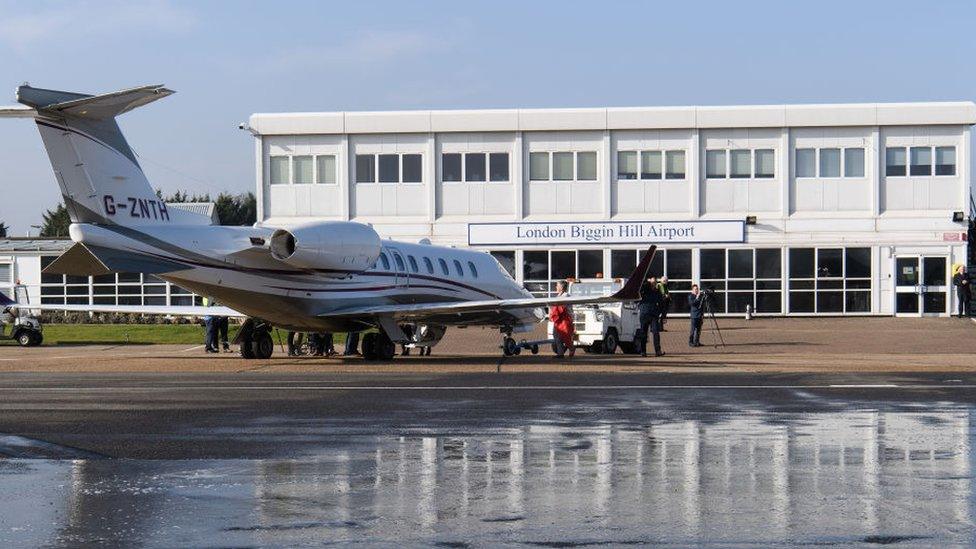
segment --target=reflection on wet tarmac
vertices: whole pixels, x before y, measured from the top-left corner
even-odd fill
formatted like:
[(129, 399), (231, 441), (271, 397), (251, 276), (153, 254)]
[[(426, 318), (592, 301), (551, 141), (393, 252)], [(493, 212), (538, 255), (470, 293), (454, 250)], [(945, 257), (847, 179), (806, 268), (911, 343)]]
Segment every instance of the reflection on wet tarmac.
[(970, 409), (949, 409), (920, 412), (853, 411), (807, 414), (748, 413), (732, 417), (686, 419), (626, 429), (610, 425), (583, 428), (536, 424), (505, 430), (432, 433), (428, 436), (337, 436), (318, 457), (300, 460), (146, 461), (88, 460), (64, 461), (0, 460), (0, 490), (7, 502), (0, 504), (0, 544), (6, 546), (110, 544), (160, 546), (293, 545), (349, 542), (395, 546), (438, 543), (448, 546), (499, 544), (565, 546), (605, 543), (835, 544), (912, 541), (926, 545), (974, 544)]

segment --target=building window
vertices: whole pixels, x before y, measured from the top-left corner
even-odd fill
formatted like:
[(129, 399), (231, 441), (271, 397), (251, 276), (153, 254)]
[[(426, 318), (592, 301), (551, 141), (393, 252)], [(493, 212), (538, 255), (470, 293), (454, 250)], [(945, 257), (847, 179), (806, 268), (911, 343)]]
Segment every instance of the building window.
[(666, 179), (685, 179), (686, 170), (685, 165), (685, 152), (682, 150), (674, 150), (665, 152), (666, 168)]
[(371, 154), (356, 154), (356, 183), (375, 183), (376, 181), (375, 155)]
[(853, 178), (860, 178), (865, 176), (865, 155), (864, 148), (844, 148), (844, 177)]
[(0, 263), (0, 284), (4, 284), (8, 285), (12, 283), (12, 265), (9, 263)]
[(337, 183), (336, 166), (336, 159), (335, 155), (319, 155), (315, 157), (316, 159), (316, 167), (317, 173), (316, 178), (316, 182), (320, 184), (333, 184)]
[(294, 184), (312, 184), (314, 180), (313, 177), (313, 156), (296, 156), (292, 157), (293, 167)]
[(533, 251), (523, 251), (523, 261), (522, 270), (524, 285), (527, 290), (531, 292), (537, 297), (545, 297), (549, 295), (549, 252), (545, 251)]
[(790, 312), (807, 313), (819, 313), (870, 312), (871, 284), (871, 265), (870, 248), (790, 248)]
[(577, 278), (602, 278), (603, 274), (603, 249), (595, 250), (590, 250), (579, 250), (578, 257)]
[(577, 168), (577, 175), (576, 179), (582, 181), (595, 181), (597, 178), (597, 157), (596, 152), (590, 151), (576, 152)]
[(530, 180), (537, 181), (545, 181), (549, 180), (550, 167), (549, 164), (549, 152), (532, 152), (530, 155)]
[(822, 148), (818, 151), (820, 156), (819, 163), (819, 177), (824, 178), (835, 178), (840, 177), (841, 171), (841, 160), (840, 149), (836, 148)]
[(516, 274), (515, 267), (515, 251), (493, 251), (489, 253), (497, 262), (502, 270), (506, 272), (510, 277), (514, 279)]
[(903, 147), (895, 147), (891, 148), (886, 148), (886, 177), (899, 176), (904, 176), (907, 174), (906, 169), (906, 149)]
[(465, 156), (465, 169), (464, 180), (467, 182), (486, 182), (486, 153), (467, 153)]
[(747, 149), (730, 150), (730, 178), (749, 178), (751, 175), (751, 151)]
[(270, 184), (273, 185), (288, 184), (290, 181), (290, 171), (289, 166), (290, 160), (288, 156), (271, 156), (269, 160), (270, 176)]
[(810, 148), (795, 149), (795, 169), (797, 178), (804, 177), (816, 177), (816, 149)]
[(929, 147), (911, 147), (910, 152), (911, 162), (910, 175), (915, 176), (930, 176), (932, 173), (932, 149)]
[(423, 179), (422, 176), (422, 154), (401, 154), (402, 162), (402, 183), (421, 183)]
[(726, 161), (727, 155), (725, 150), (706, 150), (706, 178), (718, 179), (727, 177), (727, 170)]
[(458, 182), (462, 181), (462, 155), (459, 153), (446, 153), (441, 155), (442, 163), (441, 181), (445, 182)]
[(755, 152), (755, 178), (773, 178), (775, 169), (775, 160), (774, 151), (771, 149), (757, 149)]
[(660, 180), (663, 176), (663, 164), (661, 151), (641, 151), (641, 179), (650, 180)]
[(638, 157), (638, 153), (635, 151), (619, 151), (617, 158), (617, 176), (618, 180), (632, 180), (637, 179), (638, 175), (637, 161)]
[(400, 181), (399, 170), (399, 155), (395, 154), (379, 154), (378, 159), (379, 183), (396, 183)]
[(493, 182), (505, 182), (509, 181), (509, 153), (489, 153), (489, 179)]
[(558, 181), (569, 181), (574, 179), (574, 153), (570, 152), (554, 152), (552, 155), (552, 170), (553, 174), (552, 179)]
[(956, 173), (955, 146), (935, 147), (935, 175), (940, 176), (954, 176)]

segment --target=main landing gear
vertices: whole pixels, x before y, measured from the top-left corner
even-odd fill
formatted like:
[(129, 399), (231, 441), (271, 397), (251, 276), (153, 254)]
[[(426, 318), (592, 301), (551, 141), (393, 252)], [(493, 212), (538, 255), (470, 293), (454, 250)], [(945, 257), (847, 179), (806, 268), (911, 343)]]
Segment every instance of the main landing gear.
[(248, 319), (243, 323), (234, 343), (239, 345), (242, 358), (247, 359), (271, 359), (274, 349), (274, 342), (271, 336), (271, 326), (262, 321), (257, 321), (253, 319)]
[(362, 353), (365, 360), (392, 360), (396, 352), (396, 345), (385, 333), (381, 332), (368, 332), (363, 336), (362, 345)]

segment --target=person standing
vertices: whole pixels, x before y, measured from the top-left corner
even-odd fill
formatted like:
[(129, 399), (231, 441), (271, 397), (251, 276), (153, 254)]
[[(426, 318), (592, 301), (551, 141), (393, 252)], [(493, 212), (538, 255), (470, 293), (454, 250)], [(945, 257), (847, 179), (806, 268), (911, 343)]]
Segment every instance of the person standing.
[(955, 287), (958, 301), (958, 314), (960, 318), (966, 317), (970, 316), (970, 302), (972, 297), (971, 286), (967, 270), (964, 265), (960, 265), (953, 277), (952, 282)]
[[(217, 332), (220, 345), (224, 352), (231, 352), (229, 341), (229, 318), (225, 316), (216, 316), (215, 319)], [(215, 340), (215, 348), (217, 343)]]
[[(210, 314), (206, 314), (203, 318), (205, 330), (205, 353), (218, 353), (218, 339), (216, 317)], [(212, 304), (211, 300), (204, 296), (202, 303), (204, 308), (209, 308)]]
[[(575, 347), (573, 343), (573, 333), (574, 331), (572, 309), (571, 305), (552, 305), (549, 310), (549, 318), (553, 325), (553, 333), (556, 345), (557, 356), (562, 358), (568, 350), (570, 358), (575, 355)], [(557, 297), (564, 297), (568, 296), (567, 285), (563, 280), (556, 283)]]
[(658, 288), (661, 293), (663, 298), (662, 302), (661, 325), (661, 331), (667, 331), (666, 326), (668, 313), (671, 305), (672, 300), (669, 292), (668, 281), (668, 276), (662, 276), (659, 281)]
[(346, 334), (344, 354), (344, 356), (355, 356), (360, 354), (358, 350), (360, 335), (358, 332), (350, 332)]
[(288, 352), (288, 356), (299, 356), (304, 338), (304, 334), (300, 332), (289, 331), (287, 336)]
[(657, 286), (656, 279), (652, 276), (643, 283), (640, 289), (640, 299), (638, 305), (640, 325), (638, 331), (638, 337), (640, 341), (641, 357), (647, 357), (646, 351), (648, 335), (648, 331), (652, 333), (655, 356), (663, 356), (665, 352), (661, 350), (660, 338), (661, 316), (663, 297)]
[(704, 296), (700, 291), (698, 284), (693, 284), (688, 299), (691, 326), (689, 336), (689, 347), (700, 347), (700, 337), (704, 316), (704, 311), (703, 307)]

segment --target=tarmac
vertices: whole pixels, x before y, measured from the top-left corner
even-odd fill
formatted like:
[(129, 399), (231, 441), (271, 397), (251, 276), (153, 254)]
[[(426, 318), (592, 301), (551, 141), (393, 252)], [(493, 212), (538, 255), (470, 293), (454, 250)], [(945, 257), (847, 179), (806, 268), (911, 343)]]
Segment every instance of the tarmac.
[(497, 335), (487, 330), (457, 330), (429, 357), (399, 357), (388, 363), (367, 363), (359, 359), (278, 358), (253, 363), (232, 355), (206, 355), (193, 346), (71, 346), (0, 350), (0, 546), (13, 547), (144, 546), (148, 547), (293, 546), (587, 547), (628, 545), (739, 546), (853, 545), (970, 546), (976, 544), (976, 490), (974, 483), (976, 387), (976, 323), (955, 319), (817, 319), (720, 320), (726, 347), (687, 348), (683, 320), (672, 321), (663, 359), (582, 354), (561, 362), (544, 353), (500, 359)]
[[(0, 372), (185, 372), (378, 373), (399, 372), (440, 373), (463, 372), (740, 372), (763, 373), (816, 372), (886, 372), (969, 371), (976, 366), (976, 324), (965, 318), (847, 318), (762, 318), (751, 320), (718, 318), (717, 325), (707, 320), (701, 339), (704, 346), (692, 349), (687, 346), (688, 320), (671, 319), (661, 341), (667, 356), (642, 358), (631, 354), (595, 355), (579, 351), (573, 359), (558, 359), (545, 347), (536, 356), (525, 352), (515, 357), (503, 358), (499, 347), (501, 336), (495, 330), (476, 328), (450, 330), (430, 357), (400, 356), (389, 362), (366, 362), (357, 357), (288, 357), (280, 344), (273, 359), (242, 361), (237, 354), (206, 355), (201, 346), (143, 345), (62, 345), (26, 349), (0, 345)], [(542, 324), (537, 331), (519, 337), (529, 340), (546, 338)]]

